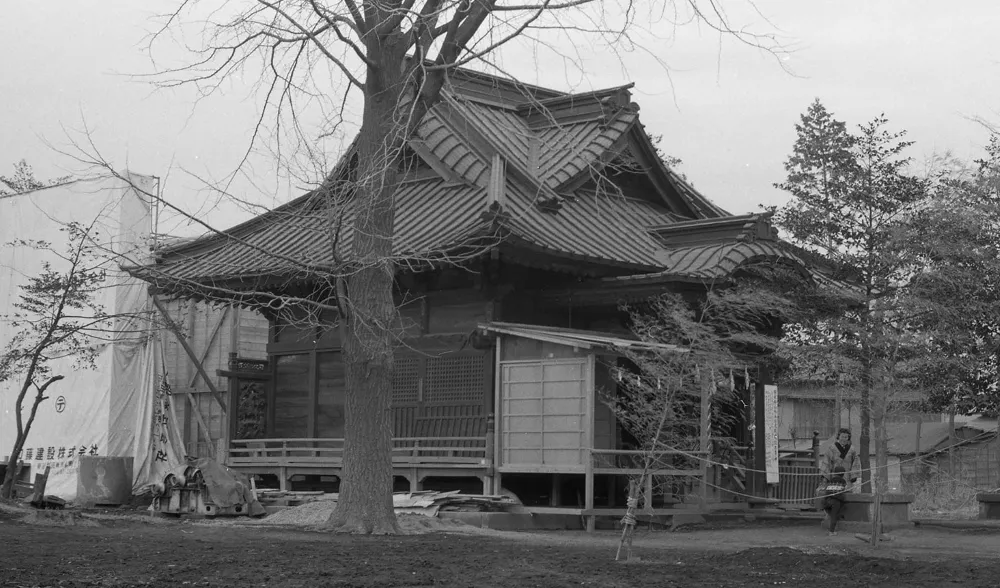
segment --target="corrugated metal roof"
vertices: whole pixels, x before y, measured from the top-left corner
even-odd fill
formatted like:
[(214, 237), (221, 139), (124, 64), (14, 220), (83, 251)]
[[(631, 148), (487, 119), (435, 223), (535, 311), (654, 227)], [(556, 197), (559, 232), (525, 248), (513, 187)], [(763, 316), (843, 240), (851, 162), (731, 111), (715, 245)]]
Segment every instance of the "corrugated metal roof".
[(623, 350), (630, 349), (645, 351), (665, 351), (677, 353), (689, 353), (689, 349), (669, 344), (646, 342), (632, 338), (627, 338), (613, 334), (586, 330), (494, 321), (478, 325), (482, 331), (508, 335), (587, 349), (596, 348)]
[[(150, 275), (168, 273), (172, 277), (202, 280), (222, 280), (274, 275), (305, 277), (330, 271), (336, 264), (331, 245), (331, 229), (340, 226), (336, 256), (349, 260), (353, 235), (353, 214), (349, 205), (342, 208), (334, 221), (327, 208), (317, 207), (315, 199), (301, 198), (292, 203), (263, 215), (226, 233), (171, 249), (165, 254), (162, 266), (137, 273)], [(394, 255), (408, 259), (435, 257), (445, 248), (460, 245), (463, 240), (484, 234), (488, 227), (481, 215), (487, 205), (486, 192), (475, 185), (449, 186), (441, 179), (403, 183), (397, 193), (394, 244)]]
[(566, 200), (558, 211), (551, 213), (541, 212), (536, 205), (537, 196), (509, 181), (506, 188), (508, 208), (510, 215), (504, 224), (513, 234), (541, 247), (555, 251), (584, 258), (637, 266), (654, 270), (661, 267), (657, 254), (662, 248), (646, 229), (652, 224), (663, 222), (671, 217), (666, 209), (642, 200), (585, 192), (581, 192)]
[[(973, 442), (991, 439), (996, 435), (995, 431), (980, 429), (976, 427), (956, 424), (956, 434), (957, 438), (954, 443), (950, 442), (950, 427), (949, 422), (922, 422), (919, 426), (919, 449), (922, 454), (932, 453), (944, 450), (952, 446), (956, 447)], [(905, 423), (886, 423), (885, 430), (888, 455), (897, 456), (915, 455), (918, 447), (917, 440), (918, 425), (914, 421)], [(820, 446), (822, 452), (835, 442), (835, 437), (821, 441)], [(873, 442), (870, 449), (870, 454), (874, 457), (876, 449)]]
[(484, 187), (488, 184), (489, 174), (489, 164), (465, 142), (462, 137), (452, 131), (450, 127), (446, 125), (437, 111), (432, 111), (420, 124), (417, 134), (434, 155), (459, 176), (471, 183)]
[(485, 135), (497, 148), (504, 157), (518, 161), (525, 165), (529, 162), (530, 144), (537, 135), (517, 113), (511, 110), (492, 107), (469, 101), (456, 99), (452, 103), (465, 117), (476, 125), (477, 130)]
[(667, 268), (661, 273), (707, 280), (725, 278), (732, 274), (737, 268), (757, 260), (777, 260), (782, 259), (801, 264), (801, 260), (789, 253), (773, 242), (761, 241), (757, 242), (739, 242), (696, 246), (666, 251), (662, 264)]
[[(448, 89), (444, 100), (421, 122), (416, 133), (422, 157), (429, 155), (452, 172), (448, 179), (408, 180), (401, 185), (396, 196), (394, 255), (407, 259), (431, 257), (474, 237), (508, 235), (515, 241), (554, 255), (635, 271), (669, 273), (697, 278), (728, 275), (735, 267), (756, 255), (780, 255), (777, 251), (727, 246), (669, 251), (648, 229), (678, 220), (665, 203), (579, 191), (555, 206), (539, 206), (540, 201), (560, 200), (552, 189), (610, 156), (608, 151), (639, 124), (635, 110), (626, 108), (607, 118), (532, 128), (511, 104), (483, 102), (476, 93), (463, 97)], [(169, 272), (173, 277), (201, 282), (275, 276), (326, 275), (338, 260), (350, 260), (353, 215), (349, 205), (340, 207), (336, 253), (331, 250), (330, 210), (313, 192), (226, 232), (161, 251), (159, 269), (140, 273)], [(487, 215), (491, 203), (488, 192), (494, 152), (507, 160), (503, 194), (496, 194), (503, 214)], [(695, 192), (685, 198), (705, 199)]]
[(628, 132), (638, 117), (636, 113), (625, 110), (609, 121), (594, 120), (545, 128), (540, 134), (540, 141), (544, 147), (540, 159), (540, 174), (550, 186), (557, 187), (586, 170), (597, 165), (600, 158)]

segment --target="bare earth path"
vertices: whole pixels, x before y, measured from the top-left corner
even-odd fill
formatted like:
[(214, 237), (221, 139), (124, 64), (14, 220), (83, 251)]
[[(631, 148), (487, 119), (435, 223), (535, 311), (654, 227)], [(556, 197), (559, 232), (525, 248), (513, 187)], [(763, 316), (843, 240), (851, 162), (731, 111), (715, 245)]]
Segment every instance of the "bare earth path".
[(139, 520), (86, 519), (75, 525), (22, 524), (0, 511), (0, 587), (85, 586), (250, 586), (295, 587), (487, 586), (548, 587), (588, 586), (699, 587), (801, 586), (813, 588), (864, 586), (933, 587), (958, 584), (964, 588), (1000, 585), (1000, 535), (913, 529), (894, 533), (897, 539), (872, 556), (863, 543), (848, 535), (829, 538), (814, 524), (788, 525), (746, 523), (669, 533), (640, 531), (634, 546), (640, 562), (620, 565), (612, 561), (617, 540), (615, 533), (505, 533), (475, 530), (395, 537), (354, 537), (287, 529), (178, 522), (151, 524)]

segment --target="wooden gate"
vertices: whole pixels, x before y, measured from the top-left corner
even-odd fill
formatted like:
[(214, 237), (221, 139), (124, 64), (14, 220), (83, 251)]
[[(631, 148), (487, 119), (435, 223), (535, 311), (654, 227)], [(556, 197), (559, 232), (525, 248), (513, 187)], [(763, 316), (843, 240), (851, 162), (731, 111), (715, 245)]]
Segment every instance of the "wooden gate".
[(779, 482), (777, 486), (776, 498), (783, 501), (796, 502), (808, 506), (817, 495), (817, 489), (820, 484), (821, 477), (819, 468), (813, 466), (781, 464), (779, 468)]

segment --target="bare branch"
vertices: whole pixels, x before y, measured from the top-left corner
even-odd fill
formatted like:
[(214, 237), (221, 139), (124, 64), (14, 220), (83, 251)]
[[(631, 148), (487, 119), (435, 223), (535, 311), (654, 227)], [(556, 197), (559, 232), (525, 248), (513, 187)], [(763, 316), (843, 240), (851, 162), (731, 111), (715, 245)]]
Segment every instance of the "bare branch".
[[(333, 55), (327, 47), (318, 39), (317, 34), (325, 29), (322, 28), (317, 31), (311, 31), (301, 24), (293, 17), (274, 3), (263, 0), (257, 0), (257, 2), (272, 9), (286, 19), (305, 35), (330, 61), (336, 65), (350, 82), (363, 91), (366, 85), (359, 80), (341, 60)], [(360, 54), (360, 50), (355, 47), (351, 42), (352, 47)], [(328, 26), (337, 31), (336, 27), (332, 24)]]

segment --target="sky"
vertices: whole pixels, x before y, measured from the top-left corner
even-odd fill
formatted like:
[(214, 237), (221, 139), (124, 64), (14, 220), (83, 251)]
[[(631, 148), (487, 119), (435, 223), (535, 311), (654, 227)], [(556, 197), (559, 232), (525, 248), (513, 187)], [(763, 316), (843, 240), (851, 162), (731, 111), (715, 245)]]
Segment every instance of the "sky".
[[(854, 127), (884, 112), (892, 129), (905, 130), (916, 144), (909, 152), (918, 167), (934, 154), (949, 151), (966, 159), (978, 156), (988, 136), (973, 116), (1000, 122), (1000, 45), (994, 42), (1000, 4), (987, 0), (967, 0), (946, 5), (932, 0), (759, 0), (755, 10), (744, 0), (722, 0), (735, 24), (777, 35), (788, 52), (782, 59), (724, 38), (702, 25), (673, 28), (658, 20), (650, 34), (637, 34), (642, 50), (631, 52), (584, 43), (571, 49), (585, 76), (565, 69), (557, 58), (538, 57), (526, 45), (508, 47), (499, 58), (501, 66), (524, 81), (573, 92), (634, 82), (633, 96), (648, 132), (663, 135), (663, 150), (684, 160), (680, 170), (710, 199), (733, 213), (751, 212), (761, 205), (782, 205), (788, 196), (772, 185), (784, 179), (783, 163), (792, 149), (798, 116), (818, 97), (837, 118)], [(13, 163), (26, 158), (41, 179), (80, 172), (80, 164), (67, 155), (86, 127), (95, 147), (117, 167), (164, 178), (164, 196), (190, 211), (200, 211), (221, 226), (247, 219), (247, 207), (225, 204), (201, 183), (205, 179), (224, 180), (241, 161), (250, 139), (258, 105), (237, 82), (199, 100), (192, 88), (155, 89), (144, 76), (156, 68), (145, 48), (156, 14), (168, 9), (176, 0), (51, 0), (9, 3), (0, 22), (0, 37), (5, 56), (0, 69), (0, 174), (11, 174)], [(303, 189), (296, 181), (276, 179), (266, 154), (258, 154), (242, 176), (230, 188), (242, 199), (272, 207)], [(177, 58), (167, 38), (153, 55), (162, 66)], [(187, 235), (199, 229), (178, 220), (160, 231)]]

